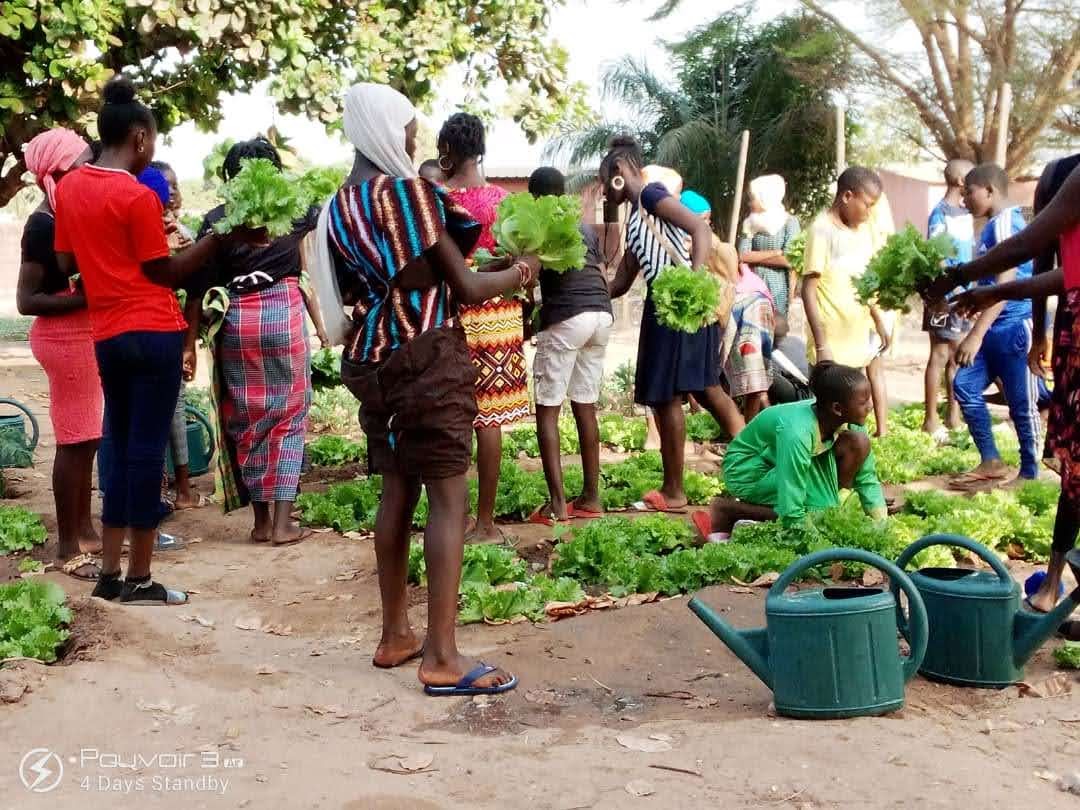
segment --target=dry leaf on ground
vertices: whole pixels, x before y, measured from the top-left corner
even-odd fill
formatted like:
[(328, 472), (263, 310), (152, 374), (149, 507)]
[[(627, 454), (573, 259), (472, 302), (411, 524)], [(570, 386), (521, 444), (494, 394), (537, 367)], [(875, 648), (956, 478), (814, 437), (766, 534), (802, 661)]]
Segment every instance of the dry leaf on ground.
[(213, 628), (215, 624), (214, 620), (195, 614), (178, 614), (177, 617), (180, 620), (185, 622), (196, 623), (205, 628)]
[(626, 783), (625, 788), (626, 792), (632, 796), (637, 798), (649, 796), (655, 792), (652, 784), (646, 780), (639, 779)]
[(1042, 680), (1034, 683), (1021, 682), (1017, 684), (1019, 696), (1024, 697), (1046, 698), (1059, 697), (1071, 693), (1072, 689), (1072, 683), (1069, 675), (1062, 671)]
[(630, 735), (618, 735), (615, 740), (622, 746), (631, 750), (647, 753), (659, 753), (673, 750), (670, 741), (637, 737)]
[(406, 755), (392, 754), (374, 759), (367, 764), (370, 769), (401, 775), (409, 775), (430, 772), (434, 770), (430, 767), (435, 757), (430, 754), (420, 754)]

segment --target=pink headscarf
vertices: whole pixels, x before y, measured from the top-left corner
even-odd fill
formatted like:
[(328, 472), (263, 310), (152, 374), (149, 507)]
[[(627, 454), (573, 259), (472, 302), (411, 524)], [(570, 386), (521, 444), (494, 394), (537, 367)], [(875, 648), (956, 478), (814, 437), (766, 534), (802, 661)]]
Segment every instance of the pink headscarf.
[(56, 207), (55, 196), (57, 181), (53, 175), (70, 169), (76, 160), (89, 148), (89, 144), (75, 132), (65, 128), (55, 128), (34, 137), (25, 147), (24, 157), (27, 168), (35, 177), (37, 184), (45, 193), (54, 212)]

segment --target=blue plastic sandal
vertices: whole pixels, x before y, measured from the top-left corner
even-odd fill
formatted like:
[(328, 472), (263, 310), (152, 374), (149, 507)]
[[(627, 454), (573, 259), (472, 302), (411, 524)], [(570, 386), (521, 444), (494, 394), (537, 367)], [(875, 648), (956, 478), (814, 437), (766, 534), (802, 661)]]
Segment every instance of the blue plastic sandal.
[(493, 695), (507, 692), (517, 687), (518, 681), (517, 676), (512, 676), (510, 681), (504, 684), (490, 687), (474, 687), (475, 682), (489, 674), (498, 670), (496, 666), (480, 663), (477, 667), (462, 677), (455, 686), (448, 686), (442, 687), (425, 685), (424, 692), (430, 696), (460, 696)]

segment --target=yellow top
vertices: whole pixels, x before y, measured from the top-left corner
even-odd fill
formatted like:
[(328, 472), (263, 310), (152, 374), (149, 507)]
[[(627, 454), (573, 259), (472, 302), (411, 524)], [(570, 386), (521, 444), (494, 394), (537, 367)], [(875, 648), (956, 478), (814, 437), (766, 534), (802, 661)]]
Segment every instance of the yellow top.
[[(868, 222), (853, 230), (839, 223), (827, 209), (815, 219), (808, 231), (805, 248), (803, 276), (807, 277), (818, 276), (820, 280), (817, 287), (818, 307), (826, 345), (831, 351), (835, 362), (857, 368), (867, 367), (874, 354), (872, 336), (874, 325), (869, 308), (861, 304), (856, 297), (852, 279), (862, 274), (876, 250), (880, 237)], [(815, 363), (814, 338), (807, 322), (806, 333), (808, 360)]]

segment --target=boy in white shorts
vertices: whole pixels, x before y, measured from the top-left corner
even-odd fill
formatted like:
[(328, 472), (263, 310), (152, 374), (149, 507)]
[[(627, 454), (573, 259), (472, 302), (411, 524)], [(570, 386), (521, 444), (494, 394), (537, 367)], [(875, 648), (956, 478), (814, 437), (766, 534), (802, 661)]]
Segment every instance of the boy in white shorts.
[[(602, 267), (604, 260), (599, 230), (607, 226), (582, 223), (581, 229), (587, 248), (585, 267), (561, 273), (543, 268), (540, 277), (541, 303), (533, 371), (539, 446), (550, 500), (535, 511), (529, 521), (546, 525), (573, 517), (597, 517), (603, 512), (599, 497), (599, 435), (596, 407), (600, 392), (606, 349), (613, 323), (613, 311)], [(558, 423), (561, 407), (566, 398), (570, 399), (579, 439), (584, 477), (583, 492), (569, 504), (564, 493)], [(565, 178), (556, 168), (542, 167), (533, 173), (529, 181), (529, 190), (535, 197), (565, 193)]]

